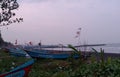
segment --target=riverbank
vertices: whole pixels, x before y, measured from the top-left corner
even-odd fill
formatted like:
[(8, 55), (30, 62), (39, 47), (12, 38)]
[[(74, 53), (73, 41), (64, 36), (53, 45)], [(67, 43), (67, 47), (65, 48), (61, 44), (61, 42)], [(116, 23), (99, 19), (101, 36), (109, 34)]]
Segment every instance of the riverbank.
[[(116, 77), (116, 74), (119, 77), (120, 75), (119, 70), (120, 72), (120, 67), (119, 69), (120, 63), (120, 54), (112, 53), (104, 53), (104, 56), (102, 57), (101, 54), (102, 53), (88, 52), (82, 52), (82, 54), (86, 55), (88, 59), (81, 60), (80, 58), (76, 59), (70, 58), (62, 60), (58, 59), (60, 60), (54, 59), (36, 59), (35, 63), (34, 64), (30, 73), (29, 72), (29, 77), (100, 77), (98, 76), (105, 77)], [(101, 59), (101, 58), (105, 58), (104, 59), (104, 61), (97, 61)], [(110, 57), (112, 58), (109, 58)], [(111, 70), (108, 70), (109, 69)]]

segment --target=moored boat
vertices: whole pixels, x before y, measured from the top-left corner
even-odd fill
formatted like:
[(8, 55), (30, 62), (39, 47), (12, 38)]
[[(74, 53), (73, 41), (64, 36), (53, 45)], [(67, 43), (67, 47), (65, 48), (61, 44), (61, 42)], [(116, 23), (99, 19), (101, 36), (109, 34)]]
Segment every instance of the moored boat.
[[(18, 56), (15, 55), (20, 53), (18, 53), (12, 54), (14, 53), (11, 54), (11, 51), (14, 51), (12, 52), (17, 52), (12, 50), (10, 51), (7, 51), (7, 52), (4, 50), (0, 50), (0, 77), (27, 77), (32, 65), (33, 65), (34, 61), (35, 60), (30, 57), (26, 56), (27, 54), (28, 56), (27, 52), (24, 56), (22, 55), (18, 55), (20, 56), (16, 55)], [(18, 51), (22, 53), (24, 52)]]
[(59, 59), (64, 59), (68, 58), (73, 55), (74, 55), (73, 58), (78, 58), (79, 56), (80, 55), (76, 54), (72, 51), (56, 50), (52, 50), (38, 49), (28, 49), (30, 50), (25, 50), (31, 57), (38, 58), (46, 58)]

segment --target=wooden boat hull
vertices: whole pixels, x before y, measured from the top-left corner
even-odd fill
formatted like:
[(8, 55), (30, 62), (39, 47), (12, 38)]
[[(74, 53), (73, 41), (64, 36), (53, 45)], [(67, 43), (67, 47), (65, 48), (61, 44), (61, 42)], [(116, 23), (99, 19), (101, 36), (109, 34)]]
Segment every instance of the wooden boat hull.
[[(38, 58), (46, 58), (59, 59), (64, 59), (68, 58), (72, 55), (72, 51), (61, 51), (47, 50), (40, 50), (38, 51), (27, 51), (27, 52), (31, 57)], [(78, 54), (73, 54), (75, 55), (72, 57), (77, 58), (80, 56)], [(45, 51), (45, 52), (44, 53), (44, 51)]]
[(0, 73), (0, 77), (27, 77), (32, 65), (34, 62), (34, 60), (31, 60), (15, 68), (9, 72), (8, 72), (1, 74)]
[(8, 49), (10, 54), (15, 56), (18, 57), (25, 57), (27, 53), (23, 50), (19, 48), (10, 48)]
[[(39, 57), (42, 58), (46, 58), (59, 59), (65, 59), (70, 57), (72, 55), (70, 54), (40, 54)], [(78, 58), (80, 56), (76, 54), (76, 55), (73, 56), (73, 58)]]
[[(32, 65), (33, 65), (34, 61), (35, 60), (31, 58), (26, 52), (21, 50), (22, 49), (16, 49), (10, 48), (12, 49), (7, 49), (3, 50), (6, 52), (5, 50), (7, 50), (7, 54), (8, 53), (10, 53), (10, 56), (13, 56), (17, 58), (18, 57), (23, 57), (28, 58), (28, 60), (22, 63), (18, 66), (17, 66), (9, 71), (1, 73), (0, 76), (1, 77), (27, 77)], [(26, 56), (27, 55), (29, 56)], [(7, 60), (7, 59), (6, 58), (6, 60)], [(18, 60), (19, 60), (19, 59), (18, 58)], [(4, 68), (5, 68), (5, 67), (4, 66)]]

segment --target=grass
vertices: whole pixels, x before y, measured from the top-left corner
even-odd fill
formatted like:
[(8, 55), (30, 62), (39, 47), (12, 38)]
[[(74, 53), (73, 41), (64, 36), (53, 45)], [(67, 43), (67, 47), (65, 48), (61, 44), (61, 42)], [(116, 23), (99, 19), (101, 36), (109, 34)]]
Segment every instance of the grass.
[[(76, 59), (72, 58), (72, 55), (70, 58), (63, 60), (47, 59), (37, 59), (33, 65), (33, 66), (30, 73), (29, 72), (29, 77), (120, 77), (120, 60), (119, 58), (115, 59), (111, 58), (110, 57), (105, 60), (104, 59), (104, 50), (102, 49), (101, 48), (99, 56), (100, 58), (98, 61), (96, 58), (93, 54), (89, 57), (88, 56), (86, 60), (85, 57), (80, 57), (81, 58)], [(69, 46), (71, 48), (76, 52), (74, 53), (78, 53), (81, 56), (82, 56), (81, 52), (75, 49), (73, 48), (75, 47)], [(93, 49), (96, 54), (99, 52), (94, 49)]]
[(46, 59), (37, 59), (33, 66), (31, 71), (29, 75), (29, 77), (49, 77), (55, 74), (56, 73), (60, 72), (58, 71), (67, 70), (69, 68), (70, 64), (70, 63), (64, 60), (60, 60)]
[[(72, 63), (67, 60), (56, 60), (46, 59), (42, 59), (36, 60), (36, 61), (32, 68), (30, 74), (29, 72), (29, 77), (120, 77), (120, 59), (113, 59), (109, 58), (108, 60), (103, 63), (105, 64), (103, 64), (100, 62), (93, 61), (95, 62), (91, 63), (87, 63), (85, 62), (81, 64), (82, 63), (78, 64), (72, 65), (70, 64)], [(77, 63), (78, 61), (78, 59), (73, 62)]]
[[(83, 56), (81, 53), (81, 51), (79, 51), (72, 46), (70, 44), (69, 46), (75, 53), (71, 55), (68, 59), (61, 60), (49, 59), (36, 59), (29, 74), (29, 77), (120, 77), (120, 60), (119, 58), (115, 59), (110, 57), (105, 60), (104, 57), (105, 57), (104, 54), (104, 50), (102, 49), (100, 49), (100, 53), (94, 49), (93, 50), (95, 53), (88, 57)], [(10, 55), (8, 52), (4, 52), (0, 50), (0, 73), (3, 73), (11, 70), (12, 69), (13, 69), (18, 66), (27, 61), (28, 59), (21, 57), (18, 58), (11, 56)], [(73, 56), (75, 54), (79, 54), (80, 57), (78, 59), (74, 59)], [(95, 54), (97, 54), (99, 57), (99, 61), (96, 57)]]
[(30, 58), (20, 57), (11, 56), (9, 52), (5, 52), (4, 50), (0, 50), (0, 74), (7, 72), (8, 72), (18, 66), (24, 63), (29, 60), (30, 60)]

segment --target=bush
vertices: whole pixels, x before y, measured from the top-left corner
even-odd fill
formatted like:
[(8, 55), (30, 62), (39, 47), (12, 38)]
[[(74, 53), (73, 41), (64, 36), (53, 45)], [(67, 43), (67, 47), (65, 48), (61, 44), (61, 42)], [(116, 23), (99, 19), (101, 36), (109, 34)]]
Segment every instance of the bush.
[(73, 49), (75, 53), (80, 55), (81, 56), (77, 59), (74, 59), (72, 56), (66, 60), (52, 60), (46, 59), (46, 62), (42, 60), (41, 59), (36, 61), (36, 62), (33, 66), (31, 73), (30, 72), (29, 77), (120, 77), (120, 60), (119, 58), (115, 59), (110, 57), (106, 59), (104, 59), (105, 55), (104, 57), (104, 50), (102, 49), (100, 49), (100, 53), (93, 48), (93, 52), (94, 50), (95, 54), (98, 54), (99, 60), (95, 58), (97, 57), (93, 54), (89, 57), (88, 56), (86, 60), (84, 56), (82, 56), (81, 51), (79, 51), (72, 46), (70, 45), (69, 47)]

